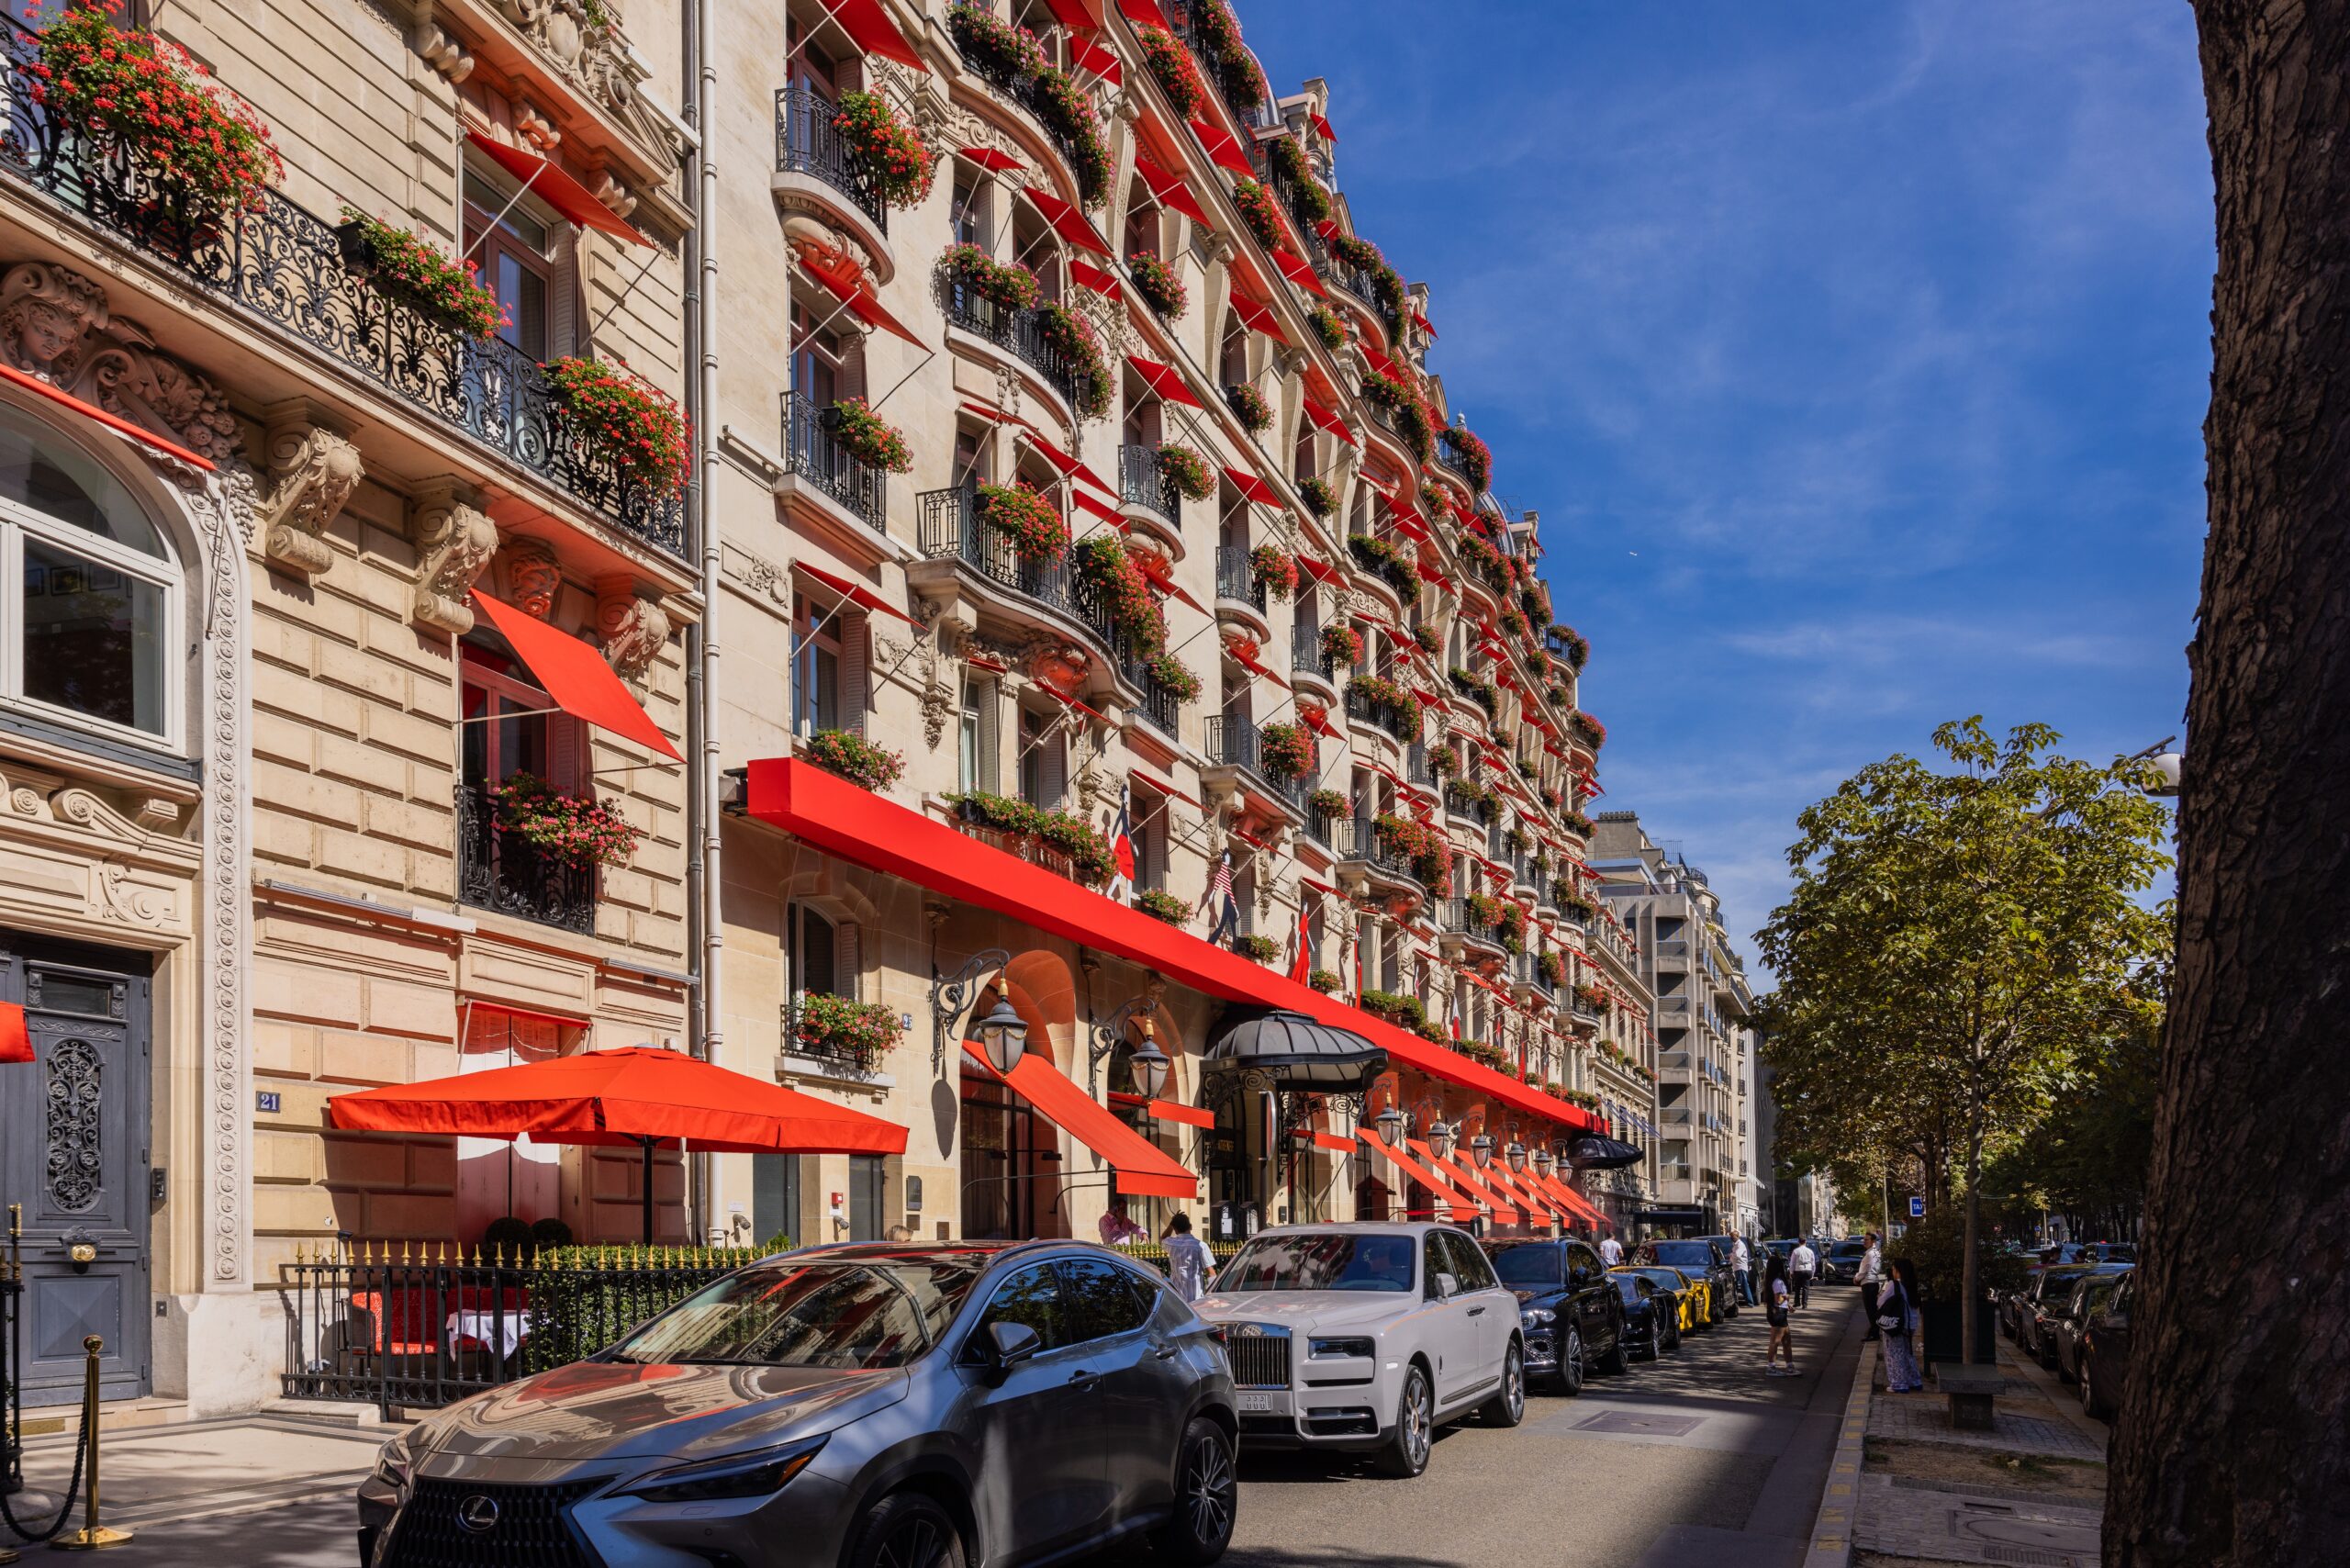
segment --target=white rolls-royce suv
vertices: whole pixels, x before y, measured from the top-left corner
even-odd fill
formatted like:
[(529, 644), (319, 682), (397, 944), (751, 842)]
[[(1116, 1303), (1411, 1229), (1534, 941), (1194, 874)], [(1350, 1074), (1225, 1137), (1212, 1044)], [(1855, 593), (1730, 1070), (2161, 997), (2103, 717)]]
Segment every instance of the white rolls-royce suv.
[(1515, 1427), (1524, 1416), (1525, 1375), (1518, 1304), (1472, 1238), (1440, 1224), (1364, 1224), (1283, 1226), (1260, 1232), (1216, 1273), (1214, 1294), (1194, 1305), (1199, 1316), (1225, 1330), (1244, 1446), (1374, 1450), (1387, 1473), (1410, 1478), (1426, 1469), (1436, 1426), (1473, 1412), (1494, 1426)]

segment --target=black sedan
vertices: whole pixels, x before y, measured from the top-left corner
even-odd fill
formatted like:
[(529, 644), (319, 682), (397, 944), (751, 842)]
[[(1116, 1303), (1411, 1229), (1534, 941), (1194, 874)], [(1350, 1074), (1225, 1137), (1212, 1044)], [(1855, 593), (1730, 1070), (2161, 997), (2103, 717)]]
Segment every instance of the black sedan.
[(1625, 1316), (1625, 1335), (1632, 1350), (1651, 1361), (1679, 1350), (1681, 1342), (1677, 1293), (1654, 1283), (1650, 1278), (1635, 1273), (1617, 1272), (1610, 1275), (1622, 1299)]
[(1518, 1295), (1526, 1371), (1530, 1382), (1546, 1383), (1571, 1395), (1581, 1391), (1587, 1369), (1614, 1374), (1626, 1371), (1632, 1341), (1628, 1335), (1626, 1305), (1597, 1252), (1590, 1245), (1572, 1238), (1487, 1242), (1485, 1247), (1501, 1282)]
[(1714, 1243), (1704, 1239), (1654, 1240), (1640, 1244), (1631, 1261), (1640, 1265), (1661, 1265), (1678, 1269), (1686, 1274), (1707, 1278), (1710, 1285), (1711, 1309), (1708, 1323), (1717, 1323), (1736, 1316), (1740, 1305), (1732, 1269), (1728, 1255)]
[(2077, 1386), (2085, 1411), (2098, 1419), (2114, 1420), (2132, 1354), (2132, 1317), (2137, 1292), (2135, 1272), (2124, 1276), (2101, 1306), (2091, 1313), (2082, 1330), (2076, 1350)]
[(2021, 1351), (2046, 1365), (2052, 1364), (2053, 1338), (2057, 1319), (2065, 1307), (2076, 1287), (2083, 1279), (2121, 1271), (2132, 1266), (2123, 1264), (2101, 1265), (2073, 1264), (2045, 1268), (2027, 1289), (2019, 1307), (2018, 1346)]
[(2055, 1371), (2062, 1381), (2073, 1382), (2077, 1380), (2079, 1342), (2089, 1317), (2103, 1306), (2127, 1274), (2100, 1271), (2087, 1275), (2076, 1282), (2050, 1328), (2041, 1336), (2041, 1358), (2042, 1365)]

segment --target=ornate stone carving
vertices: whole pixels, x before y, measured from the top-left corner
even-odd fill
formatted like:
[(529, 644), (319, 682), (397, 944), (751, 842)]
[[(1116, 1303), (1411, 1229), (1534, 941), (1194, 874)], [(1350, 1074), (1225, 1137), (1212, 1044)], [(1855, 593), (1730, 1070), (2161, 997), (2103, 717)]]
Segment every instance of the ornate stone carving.
[(541, 540), (522, 535), (505, 541), (500, 552), (504, 599), (543, 622), (551, 615), (561, 588), (561, 567), (553, 548)]
[(512, 104), (513, 127), (516, 133), (543, 156), (552, 156), (563, 135), (554, 123), (529, 103), (517, 99)]
[(273, 410), (265, 439), (273, 487), (261, 513), (263, 552), (271, 560), (307, 577), (328, 570), (334, 557), (323, 536), (364, 474), (360, 450), (342, 433), (310, 421), (307, 405)]
[(96, 885), (99, 918), (119, 924), (158, 929), (167, 924), (172, 913), (172, 897), (166, 890), (142, 885), (132, 880), (128, 867), (109, 860), (97, 868)]
[(598, 633), (606, 659), (621, 680), (641, 690), (651, 664), (666, 645), (673, 630), (668, 615), (655, 601), (636, 596), (633, 578), (625, 573), (596, 578)]
[(1083, 649), (1060, 638), (1046, 636), (1033, 640), (1023, 648), (1019, 666), (1028, 677), (1065, 695), (1075, 695), (1083, 686), (1091, 666), (1091, 656)]
[(13, 366), (219, 465), (233, 456), (239, 445), (237, 427), (218, 389), (175, 360), (155, 352), (153, 339), (135, 322), (110, 317), (104, 291), (88, 277), (48, 263), (24, 262), (9, 266), (0, 277), (0, 356)]
[(475, 617), (466, 600), (475, 583), (498, 548), (498, 536), (489, 519), (470, 503), (470, 496), (455, 479), (444, 478), (429, 483), (417, 496), (413, 531), (420, 555), (420, 574), (411, 612), (417, 622), (462, 637), (472, 630)]
[(663, 163), (674, 159), (683, 148), (675, 129), (639, 91), (650, 73), (628, 44), (618, 6), (609, 0), (498, 0), (495, 6), (560, 74), (576, 84), (588, 101), (615, 117), (645, 149), (658, 151)]
[(460, 41), (431, 21), (420, 21), (410, 29), (410, 43), (420, 56), (453, 85), (461, 84), (471, 74), (476, 63), (474, 57), (464, 50)]

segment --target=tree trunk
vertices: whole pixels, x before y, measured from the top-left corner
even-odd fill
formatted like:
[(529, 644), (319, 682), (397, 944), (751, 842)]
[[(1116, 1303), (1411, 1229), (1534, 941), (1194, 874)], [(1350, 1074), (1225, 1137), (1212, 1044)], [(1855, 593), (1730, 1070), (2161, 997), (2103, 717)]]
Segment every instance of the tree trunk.
[(2340, 900), (2350, 865), (2350, 0), (2196, 0), (2217, 198), (2213, 394), (2206, 426), (2210, 524), (2199, 634), (2190, 650), (2188, 765), (2179, 818), (2179, 946), (2158, 1092), (2141, 1290), (2102, 1538), (2107, 1568), (2350, 1562), (2350, 956)]
[(1966, 1165), (1966, 1187), (1963, 1238), (1962, 1294), (1960, 1323), (1962, 1338), (1961, 1364), (1971, 1364), (1975, 1361), (1975, 1327), (1981, 1292), (1979, 1256), (1979, 1229), (1981, 1134), (1970, 1130)]

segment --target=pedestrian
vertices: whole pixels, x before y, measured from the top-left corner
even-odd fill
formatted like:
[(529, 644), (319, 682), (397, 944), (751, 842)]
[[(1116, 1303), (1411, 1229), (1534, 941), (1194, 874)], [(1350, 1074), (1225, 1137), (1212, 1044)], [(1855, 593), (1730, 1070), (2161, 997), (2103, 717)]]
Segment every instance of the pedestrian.
[(1209, 1249), (1192, 1234), (1192, 1223), (1187, 1213), (1178, 1212), (1170, 1220), (1163, 1238), (1168, 1254), (1169, 1281), (1177, 1296), (1188, 1305), (1203, 1298), (1213, 1282), (1214, 1260)]
[[(1768, 1260), (1763, 1291), (1769, 1333), (1765, 1368), (1766, 1376), (1793, 1375), (1790, 1311), (1791, 1292), (1785, 1260), (1774, 1252)], [(1774, 1364), (1774, 1358), (1785, 1355), (1785, 1371), (1781, 1372)]]
[(1801, 1309), (1807, 1306), (1809, 1287), (1818, 1260), (1818, 1255), (1807, 1239), (1799, 1241), (1788, 1259), (1788, 1275), (1793, 1308)]
[(1880, 1332), (1876, 1323), (1877, 1306), (1883, 1277), (1882, 1257), (1878, 1234), (1871, 1230), (1865, 1237), (1865, 1249), (1855, 1274), (1855, 1282), (1862, 1292), (1866, 1328), (1863, 1340), (1878, 1338)]
[(1099, 1222), (1100, 1238), (1104, 1246), (1122, 1246), (1145, 1238), (1148, 1233), (1128, 1216), (1124, 1199), (1113, 1202)]
[(1751, 1282), (1751, 1255), (1747, 1241), (1741, 1235), (1734, 1238), (1731, 1252), (1731, 1260), (1736, 1285), (1742, 1304), (1750, 1305), (1757, 1303)]
[(885, 1240), (891, 1243), (906, 1243), (913, 1240), (913, 1234), (910, 1227), (902, 1224), (892, 1224), (885, 1233)]
[(1599, 1243), (1598, 1249), (1606, 1266), (1611, 1269), (1620, 1265), (1623, 1258), (1623, 1248), (1615, 1236), (1611, 1233)]
[(1911, 1336), (1917, 1325), (1919, 1298), (1914, 1266), (1909, 1259), (1904, 1258), (1893, 1261), (1890, 1279), (1880, 1291), (1875, 1308), (1874, 1324), (1881, 1333), (1888, 1391), (1895, 1394), (1923, 1390), (1923, 1381)]

